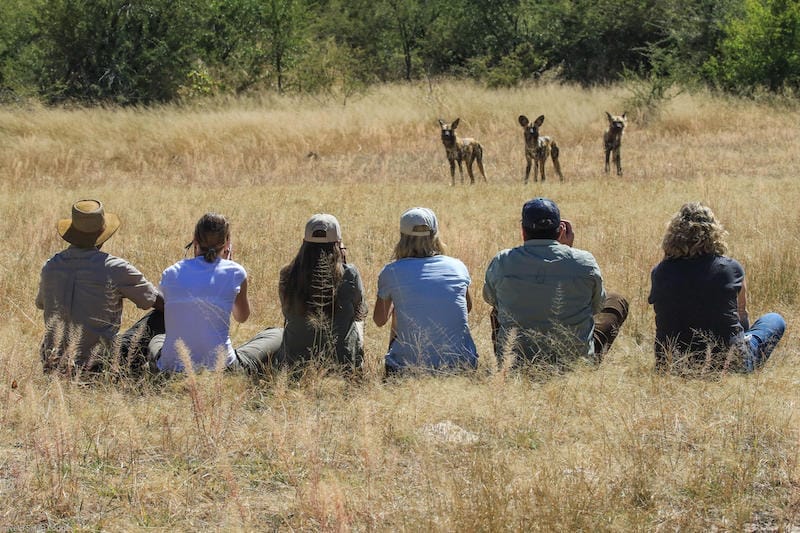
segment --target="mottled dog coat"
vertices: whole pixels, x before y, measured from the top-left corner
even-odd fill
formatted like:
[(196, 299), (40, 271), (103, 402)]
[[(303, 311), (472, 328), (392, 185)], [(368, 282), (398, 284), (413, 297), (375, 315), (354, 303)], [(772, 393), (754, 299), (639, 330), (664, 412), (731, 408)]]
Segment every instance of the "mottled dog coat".
[(626, 122), (626, 112), (618, 116), (612, 116), (610, 113), (606, 112), (609, 124), (608, 128), (603, 135), (605, 154), (605, 172), (610, 173), (610, 157), (613, 152), (617, 175), (622, 175), (621, 156), (621, 141)]
[(441, 128), (441, 139), (445, 149), (447, 158), (450, 166), (451, 180), (451, 185), (455, 185), (455, 165), (457, 161), (462, 185), (464, 181), (462, 161), (466, 161), (467, 169), (471, 184), (475, 183), (473, 172), (473, 162), (477, 163), (480, 172), (485, 182), (487, 182), (482, 160), (483, 154), (483, 149), (480, 143), (474, 139), (470, 138), (457, 139), (455, 131), (460, 121), (459, 117), (450, 124), (439, 118), (439, 124)]
[(539, 116), (534, 122), (530, 122), (528, 118), (524, 115), (520, 115), (518, 121), (524, 130), (525, 148), (525, 154), (527, 162), (524, 179), (524, 183), (528, 183), (532, 162), (535, 164), (534, 173), (534, 181), (537, 181), (537, 176), (541, 176), (541, 181), (545, 181), (545, 163), (549, 156), (552, 160), (554, 168), (560, 180), (564, 180), (561, 170), (559, 160), (559, 149), (555, 141), (551, 137), (539, 135), (539, 128), (544, 121), (544, 115)]

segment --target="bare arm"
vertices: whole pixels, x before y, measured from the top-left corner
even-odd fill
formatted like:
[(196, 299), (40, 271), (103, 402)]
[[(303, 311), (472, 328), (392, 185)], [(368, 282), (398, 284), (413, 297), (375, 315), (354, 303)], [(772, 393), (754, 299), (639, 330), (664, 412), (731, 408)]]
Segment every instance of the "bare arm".
[(742, 325), (744, 329), (749, 329), (750, 324), (749, 319), (747, 308), (746, 285), (744, 278), (742, 280), (742, 286), (738, 294), (737, 299), (737, 305), (739, 317), (739, 320)]
[(157, 296), (155, 301), (153, 305), (153, 308), (158, 311), (164, 311), (164, 300), (163, 296), (159, 293)]
[(249, 318), (250, 312), (250, 307), (247, 292), (247, 278), (241, 282), (240, 290), (235, 299), (232, 311), (232, 315), (237, 322), (243, 323)]
[(373, 320), (378, 327), (381, 327), (387, 323), (389, 318), (392, 314), (393, 306), (392, 300), (390, 299), (385, 300), (378, 297), (375, 302), (373, 314)]
[(466, 304), (468, 313), (471, 312), (473, 306), (470, 292), (468, 287), (466, 294)]

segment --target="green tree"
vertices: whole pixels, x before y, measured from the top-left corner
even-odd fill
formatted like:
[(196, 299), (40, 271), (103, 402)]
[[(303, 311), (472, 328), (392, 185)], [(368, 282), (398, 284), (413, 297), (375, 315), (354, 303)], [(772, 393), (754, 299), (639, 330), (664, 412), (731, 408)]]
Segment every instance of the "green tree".
[(50, 0), (44, 3), (39, 20), (43, 65), (39, 78), (42, 93), (51, 101), (70, 99), (89, 101), (110, 101), (123, 104), (134, 104), (169, 101), (175, 97), (196, 55), (195, 42), (200, 0)]
[(720, 60), (709, 60), (707, 66), (715, 73), (722, 86), (729, 90), (737, 92), (750, 92), (759, 87), (765, 87), (772, 91), (777, 91), (787, 87), (795, 90), (800, 89), (800, 3), (795, 0), (745, 0), (743, 17), (732, 19), (726, 27), (726, 35), (720, 45)]

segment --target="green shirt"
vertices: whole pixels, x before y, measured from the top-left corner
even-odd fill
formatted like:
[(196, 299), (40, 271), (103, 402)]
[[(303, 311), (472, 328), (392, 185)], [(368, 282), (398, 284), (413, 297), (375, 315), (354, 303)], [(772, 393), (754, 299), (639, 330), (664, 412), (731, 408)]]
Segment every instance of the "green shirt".
[(501, 251), (492, 260), (486, 271), (483, 295), (485, 301), (497, 309), (499, 328), (494, 349), (499, 358), (510, 350), (517, 355), (529, 360), (544, 358), (548, 362), (568, 360), (581, 356), (593, 357), (594, 353), (593, 337), (594, 329), (593, 314), (601, 310), (605, 295), (599, 266), (591, 253), (570, 247), (548, 239), (533, 239), (525, 242), (522, 246)]

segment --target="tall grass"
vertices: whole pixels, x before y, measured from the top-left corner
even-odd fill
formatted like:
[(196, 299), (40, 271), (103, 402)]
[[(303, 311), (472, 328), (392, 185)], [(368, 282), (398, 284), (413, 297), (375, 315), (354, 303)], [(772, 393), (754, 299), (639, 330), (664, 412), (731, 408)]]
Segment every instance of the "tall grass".
[[(799, 278), (797, 149), (800, 144), (797, 111), (685, 93), (670, 101), (654, 122), (628, 125), (623, 142), (624, 177), (603, 175), (602, 134), (606, 112), (623, 112), (625, 88), (589, 89), (555, 85), (489, 92), (468, 84), (385, 86), (345, 106), (280, 97), (149, 110), (7, 108), (0, 110), (0, 201), (6, 245), (0, 251), (0, 310), (0, 437), (0, 526), (11, 528), (140, 529), (512, 530), (789, 529), (800, 524), (797, 320)], [(381, 266), (389, 261), (401, 211), (416, 204), (433, 208), (450, 254), (463, 260), (473, 277), (470, 323), (481, 358), (476, 374), (382, 382), (379, 373), (389, 331), (366, 324), (367, 379), (357, 384), (323, 372), (308, 373), (298, 383), (282, 373), (259, 385), (240, 375), (206, 372), (173, 379), (78, 384), (42, 374), (37, 347), (45, 326), (33, 304), (41, 264), (63, 246), (54, 225), (82, 197), (99, 197), (124, 223), (104, 249), (128, 259), (156, 283), (164, 267), (181, 258), (195, 221), (206, 209), (222, 212), (232, 220), (235, 259), (247, 268), (253, 313), (249, 322), (233, 328), (234, 345), (282, 320), (277, 295), (278, 270), (295, 255), (309, 214), (330, 211), (341, 221), (349, 260), (359, 267), (371, 306)], [(630, 317), (600, 368), (581, 367), (551, 379), (534, 380), (493, 363), (488, 308), (480, 297), (486, 265), (498, 250), (519, 244), (520, 205), (535, 194), (554, 198), (576, 229), (576, 246), (594, 252), (609, 288), (630, 298)], [(669, 216), (690, 199), (708, 202), (730, 232), (731, 253), (747, 270), (751, 316), (774, 310), (788, 318), (788, 334), (761, 373), (696, 380), (653, 374), (653, 314), (647, 303), (650, 269), (660, 259), (659, 244)], [(437, 119), (462, 118), (458, 133), (481, 139), (490, 184), (450, 188), (447, 162), (438, 137)], [(566, 180), (523, 185), (523, 139), (516, 116), (546, 114), (542, 132), (558, 139)], [(123, 328), (133, 324), (141, 312), (126, 305)]]

